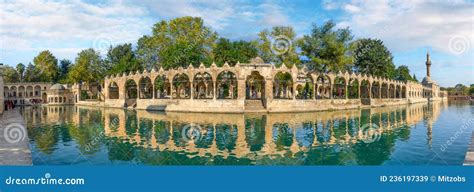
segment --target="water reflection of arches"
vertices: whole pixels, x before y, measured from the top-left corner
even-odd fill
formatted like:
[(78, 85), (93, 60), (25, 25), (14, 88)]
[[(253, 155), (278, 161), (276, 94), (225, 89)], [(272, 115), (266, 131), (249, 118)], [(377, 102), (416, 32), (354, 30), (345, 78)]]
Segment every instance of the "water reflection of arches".
[(263, 76), (257, 71), (253, 71), (246, 79), (246, 99), (261, 99), (265, 97), (265, 80)]
[[(114, 149), (114, 156), (123, 153), (116, 149), (122, 147), (165, 153), (184, 155), (180, 158), (212, 158), (233, 159), (238, 158), (242, 162), (258, 163), (261, 158), (287, 158), (291, 161), (298, 159), (299, 154), (305, 157), (318, 156), (321, 162), (316, 161), (312, 163), (344, 164), (356, 161), (361, 164), (379, 164), (390, 157), (390, 151), (397, 139), (406, 140), (410, 132), (409, 126), (417, 123), (426, 118), (435, 118), (442, 106), (434, 105), (429, 109), (422, 105), (404, 106), (357, 110), (350, 110), (313, 113), (287, 114), (287, 113), (263, 115), (253, 114), (244, 115), (240, 114), (193, 114), (171, 113), (163, 114), (140, 111), (104, 108), (72, 107), (53, 108), (49, 107), (43, 107), (37, 112), (33, 110), (23, 114), (28, 122), (43, 116), (42, 110), (47, 110), (48, 117), (40, 120), (45, 122), (57, 120), (71, 122), (76, 125), (87, 126), (91, 124), (103, 125), (103, 129), (108, 142), (109, 147)], [(326, 150), (336, 150), (337, 146), (341, 149), (347, 149), (376, 152), (381, 153), (371, 159), (364, 156), (345, 156), (349, 159), (334, 159), (324, 154)], [(367, 132), (363, 125), (372, 123), (377, 125), (374, 131)], [(380, 141), (364, 142), (375, 135), (380, 135)], [(124, 159), (132, 160), (139, 157), (137, 153)], [(89, 135), (89, 129), (81, 132), (85, 136)], [(346, 155), (341, 151), (335, 155)], [(72, 137), (82, 137), (78, 133)], [(44, 148), (52, 147), (48, 145)]]

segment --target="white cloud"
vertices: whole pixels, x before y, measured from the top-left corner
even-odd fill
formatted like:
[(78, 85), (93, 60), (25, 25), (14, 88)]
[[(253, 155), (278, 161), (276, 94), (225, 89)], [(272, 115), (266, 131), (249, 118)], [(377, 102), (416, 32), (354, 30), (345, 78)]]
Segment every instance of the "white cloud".
[[(86, 48), (93, 47), (97, 37), (105, 37), (111, 44), (115, 44), (129, 42), (133, 42), (142, 35), (144, 30), (149, 30), (151, 23), (141, 17), (146, 14), (146, 10), (139, 7), (125, 4), (118, 1), (111, 1), (101, 4), (88, 4), (77, 0), (66, 2), (59, 2), (36, 0), (21, 1), (2, 2), (0, 8), (0, 50), (5, 51), (18, 51), (48, 49), (55, 51), (54, 47), (60, 47), (70, 43), (74, 47), (63, 47), (62, 49), (76, 50), (80, 48)], [(58, 52), (64, 52), (59, 49)]]
[(456, 54), (453, 48), (464, 50), (461, 54), (468, 53), (472, 51), (474, 44), (474, 32), (473, 28), (474, 18), (474, 4), (469, 2), (459, 1), (454, 2), (452, 1), (445, 2), (439, 1), (380, 1), (353, 1), (347, 4), (338, 7), (347, 13), (348, 19), (342, 21), (343, 25), (349, 25), (357, 37), (373, 37), (382, 39), (390, 49), (397, 51), (402, 50), (408, 50), (421, 47), (431, 47), (449, 54)]

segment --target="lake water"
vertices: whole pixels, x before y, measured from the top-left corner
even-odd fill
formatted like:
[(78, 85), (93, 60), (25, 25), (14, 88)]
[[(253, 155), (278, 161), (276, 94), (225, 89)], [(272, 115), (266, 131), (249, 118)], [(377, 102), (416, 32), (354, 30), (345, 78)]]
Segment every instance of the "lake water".
[(464, 103), (435, 102), (427, 104), (418, 104), (380, 108), (304, 113), (252, 114), (162, 113), (148, 111), (74, 106), (47, 106), (22, 108), (22, 113), (26, 119), (31, 151), (34, 165), (107, 165), (111, 164), (176, 165), (462, 165), (473, 128), (474, 106)]

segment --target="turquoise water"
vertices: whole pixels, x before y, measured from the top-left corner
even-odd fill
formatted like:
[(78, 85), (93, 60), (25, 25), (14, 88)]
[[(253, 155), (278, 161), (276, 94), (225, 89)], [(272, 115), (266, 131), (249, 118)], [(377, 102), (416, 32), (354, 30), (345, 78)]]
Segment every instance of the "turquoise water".
[(392, 107), (309, 113), (267, 114), (211, 114), (189, 113), (164, 113), (105, 108), (70, 106), (48, 106), (23, 108), (22, 113), (27, 121), (28, 132), (34, 165), (111, 165), (127, 164), (162, 165), (462, 165), (473, 128), (474, 105), (458, 103), (438, 102), (434, 103)]

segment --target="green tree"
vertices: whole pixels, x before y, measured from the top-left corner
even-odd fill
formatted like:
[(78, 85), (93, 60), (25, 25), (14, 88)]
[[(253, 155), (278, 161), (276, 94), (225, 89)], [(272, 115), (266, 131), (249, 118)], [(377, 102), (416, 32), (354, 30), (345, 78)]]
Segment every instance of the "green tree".
[(42, 81), (42, 75), (40, 70), (34, 65), (31, 62), (27, 65), (24, 76), (24, 80), (27, 82), (38, 82)]
[(246, 63), (250, 61), (250, 60), (258, 55), (258, 51), (254, 44), (250, 42), (244, 41), (234, 41), (232, 42), (228, 39), (224, 38), (220, 38), (217, 42), (213, 50), (213, 58), (218, 66), (222, 66), (227, 61), (229, 65), (234, 66), (238, 62)]
[(20, 82), (23, 82), (24, 80), (25, 65), (21, 63), (19, 63), (18, 65), (17, 63), (16, 70), (18, 74), (20, 79)]
[(413, 79), (412, 77), (413, 81), (418, 82), (418, 80), (415, 74), (413, 74)]
[(59, 74), (58, 81), (62, 83), (66, 83), (67, 81), (67, 76), (69, 72), (72, 65), (72, 63), (71, 61), (67, 59), (64, 59), (60, 61), (59, 70)]
[(15, 68), (8, 66), (2, 65), (0, 68), (0, 72), (3, 76), (4, 81), (7, 82), (18, 82), (20, 81), (20, 77)]
[(395, 66), (393, 63), (393, 57), (390, 51), (386, 48), (381, 40), (375, 39), (360, 39), (355, 43), (354, 58), (355, 62), (354, 63), (355, 67), (358, 72), (372, 75), (377, 76), (389, 78), (395, 78)]
[(472, 95), (474, 94), (474, 84), (471, 84), (469, 88), (469, 94)]
[(217, 33), (205, 26), (203, 20), (198, 17), (191, 17), (190, 16), (177, 18), (169, 21), (162, 21), (155, 24), (152, 30), (152, 36), (144, 36), (138, 40), (137, 51), (138, 58), (142, 65), (147, 67), (159, 65), (166, 69), (180, 67), (187, 67), (190, 63), (197, 67), (202, 62), (208, 65), (211, 63), (211, 52), (217, 38)]
[(46, 51), (41, 51), (38, 56), (37, 56), (33, 59), (33, 63), (34, 63), (36, 68), (40, 70), (41, 76), (41, 80), (44, 81), (51, 82), (55, 82), (58, 80), (59, 72), (58, 65), (58, 61), (56, 57), (48, 50), (44, 50)]
[(352, 49), (351, 40), (352, 42), (353, 37), (349, 28), (335, 30), (335, 24), (333, 21), (329, 21), (320, 27), (314, 24), (310, 35), (306, 35), (301, 39), (298, 42), (301, 48), (302, 55), (306, 57), (305, 65), (311, 70), (315, 70), (325, 72), (331, 71), (334, 72), (345, 70), (349, 70), (352, 62), (352, 58), (350, 54)]
[(405, 81), (414, 81), (414, 80), (410, 74), (410, 70), (409, 70), (408, 66), (404, 65), (402, 65), (398, 67), (395, 72), (395, 78), (396, 80)]
[(272, 63), (278, 66), (285, 62), (286, 67), (291, 67), (295, 65), (299, 66), (301, 62), (297, 53), (296, 52), (296, 33), (292, 27), (282, 26), (277, 26), (270, 29), (265, 29), (258, 34), (259, 39), (257, 42), (257, 47), (259, 52), (259, 56), (266, 62)]
[(455, 85), (453, 94), (456, 95), (468, 95), (469, 91), (469, 88), (466, 86), (462, 84), (458, 84), (456, 85)]
[(106, 65), (108, 70), (108, 74), (116, 74), (120, 73), (141, 70), (139, 71), (143, 70), (143, 68), (137, 60), (135, 54), (132, 49), (132, 45), (129, 43), (130, 44), (126, 44), (118, 45), (114, 47), (111, 46), (108, 51), (104, 62), (105, 62)]
[(95, 51), (96, 50), (89, 48), (91, 49), (82, 50), (75, 59), (75, 63), (71, 69), (68, 75), (68, 80), (70, 83), (85, 82), (96, 82), (102, 80), (105, 74), (105, 69), (103, 65), (103, 62), (100, 57), (99, 52)]

